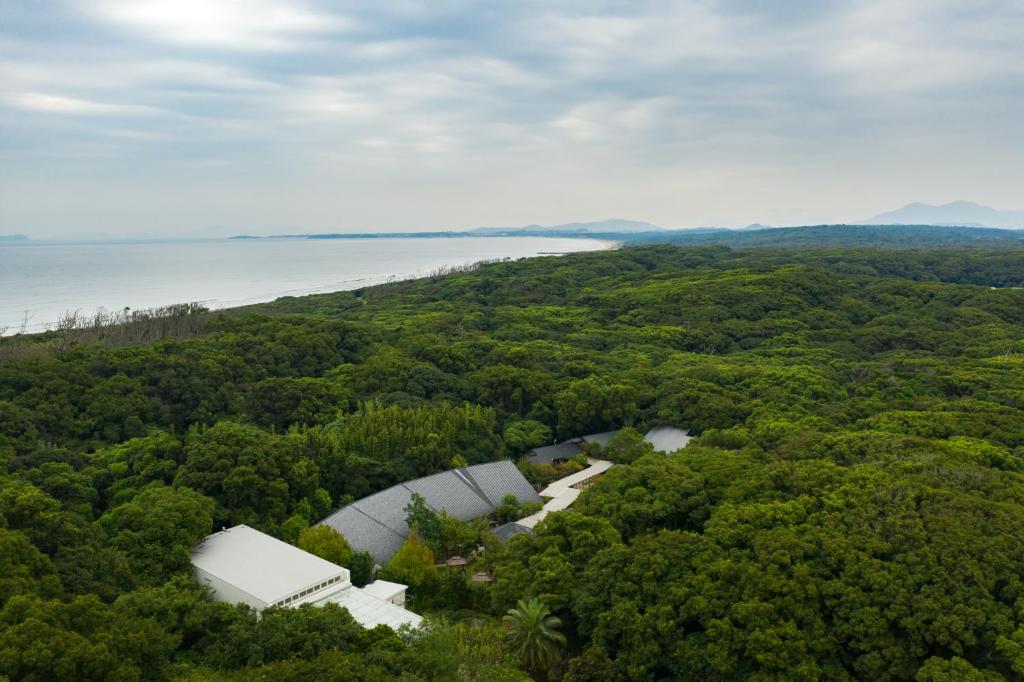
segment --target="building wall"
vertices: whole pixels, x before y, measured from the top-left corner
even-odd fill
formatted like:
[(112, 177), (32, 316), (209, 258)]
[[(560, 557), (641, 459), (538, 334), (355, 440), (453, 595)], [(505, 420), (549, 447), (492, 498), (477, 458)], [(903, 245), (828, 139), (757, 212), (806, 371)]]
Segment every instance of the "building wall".
[(276, 603), (281, 606), (295, 606), (320, 599), (330, 593), (351, 586), (349, 569), (341, 569), (341, 572), (322, 583), (313, 584), (279, 599)]
[(209, 587), (213, 598), (217, 601), (226, 602), (234, 604), (242, 603), (247, 604), (258, 611), (267, 607), (267, 603), (206, 572), (201, 569), (195, 568), (195, 578), (200, 585)]

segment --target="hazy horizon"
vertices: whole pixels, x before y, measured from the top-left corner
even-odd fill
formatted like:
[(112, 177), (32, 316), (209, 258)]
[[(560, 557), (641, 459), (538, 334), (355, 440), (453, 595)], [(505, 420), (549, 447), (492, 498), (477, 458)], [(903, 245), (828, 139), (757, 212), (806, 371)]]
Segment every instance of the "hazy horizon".
[(132, 237), (214, 237), (306, 232), (460, 230), (489, 225), (553, 224), (621, 217), (671, 227), (814, 224), (858, 221), (915, 202), (938, 204), (964, 199), (1003, 209), (1020, 209), (1024, 123), (1018, 113), (1024, 103), (1024, 5), (1009, 0), (977, 6), (954, 2), (761, 2), (493, 4), (401, 2), (383, 4), (274, 0), (45, 0), (0, 4), (0, 234), (21, 233), (33, 238)]

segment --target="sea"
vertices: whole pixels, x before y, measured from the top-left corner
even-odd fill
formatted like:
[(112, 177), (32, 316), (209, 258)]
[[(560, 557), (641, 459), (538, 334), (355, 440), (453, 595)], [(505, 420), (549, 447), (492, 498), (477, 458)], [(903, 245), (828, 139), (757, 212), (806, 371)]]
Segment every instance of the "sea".
[(241, 306), (291, 296), (355, 289), (396, 280), (426, 276), (445, 266), (467, 265), (480, 261), (607, 249), (611, 243), (588, 239), (531, 237), (463, 237), (455, 238), (251, 239), (78, 242), (0, 242), (0, 333), (42, 332), (69, 311), (90, 315), (100, 310), (113, 311), (148, 309), (179, 303), (198, 302), (212, 309)]

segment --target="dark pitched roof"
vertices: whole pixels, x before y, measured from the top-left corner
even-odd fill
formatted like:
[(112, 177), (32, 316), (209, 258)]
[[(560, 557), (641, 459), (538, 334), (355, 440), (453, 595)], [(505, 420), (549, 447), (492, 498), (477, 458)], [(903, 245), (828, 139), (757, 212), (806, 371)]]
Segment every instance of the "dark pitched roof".
[(507, 542), (509, 538), (522, 533), (532, 534), (532, 529), (521, 525), (516, 522), (510, 522), (495, 528), (491, 531), (500, 539)]
[(344, 535), (353, 548), (370, 552), (377, 564), (385, 564), (403, 544), (409, 533), (405, 510), (411, 501), (414, 492), (422, 496), (427, 505), (439, 514), (442, 509), (463, 521), (491, 514), (506, 494), (514, 494), (521, 503), (540, 500), (539, 495), (511, 461), (505, 460), (447, 471), (399, 484), (354, 502), (335, 512), (320, 522), (334, 528)]
[(536, 464), (552, 464), (557, 460), (570, 460), (583, 452), (576, 441), (567, 441), (562, 443), (536, 448), (529, 453), (530, 461)]
[(589, 444), (595, 443), (599, 444), (602, 448), (606, 446), (611, 439), (619, 433), (619, 430), (610, 431), (584, 436), (580, 439)]

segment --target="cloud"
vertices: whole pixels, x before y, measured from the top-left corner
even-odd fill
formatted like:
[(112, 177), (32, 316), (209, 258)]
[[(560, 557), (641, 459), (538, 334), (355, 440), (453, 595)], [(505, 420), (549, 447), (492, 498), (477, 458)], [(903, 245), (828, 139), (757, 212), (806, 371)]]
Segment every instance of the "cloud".
[(45, 88), (59, 88), (72, 90), (107, 91), (137, 90), (163, 87), (195, 91), (214, 90), (231, 91), (267, 91), (279, 87), (273, 81), (258, 77), (242, 69), (229, 65), (190, 60), (156, 58), (137, 60), (103, 58), (77, 63), (47, 59), (28, 61), (0, 60), (0, 80), (8, 86), (28, 89)]
[(136, 33), (148, 39), (179, 45), (228, 50), (295, 50), (304, 46), (303, 37), (339, 31), (349, 27), (351, 22), (340, 16), (318, 12), (301, 4), (272, 0), (95, 0), (86, 5), (96, 18)]
[[(1024, 11), (1007, 9), (1001, 20), (994, 20), (994, 13), (963, 11), (958, 4), (937, 0), (931, 3), (880, 2), (876, 0), (859, 4), (837, 17), (830, 37), (833, 49), (822, 52), (824, 67), (841, 78), (846, 91), (856, 94), (893, 96), (901, 94), (916, 95), (931, 92), (944, 92), (1002, 82), (1024, 74), (1024, 68), (1014, 54), (1020, 49), (1011, 47), (1013, 41), (1019, 41)], [(1006, 21), (1016, 14), (1017, 21)]]
[[(339, 208), (365, 226), (420, 221), (403, 227), (572, 220), (593, 212), (640, 215), (668, 224), (799, 220), (834, 210), (837, 217), (875, 213), (889, 203), (967, 198), (998, 205), (1018, 195), (1024, 130), (1017, 112), (1024, 103), (1024, 6), (1017, 0), (990, 0), (975, 6), (952, 0), (882, 0), (637, 2), (481, 3), (459, 0), (358, 3), (327, 0), (39, 0), (41, 8), (6, 7), (0, 30), (0, 159), (7, 179), (48, 198), (62, 189), (51, 181), (57, 168), (69, 186), (96, 179), (130, 188), (148, 182), (184, 197), (208, 195), (208, 187), (218, 186), (218, 210), (236, 206), (238, 225), (270, 215), (329, 223)], [(39, 224), (58, 219), (61, 201), (40, 200)], [(196, 221), (202, 207), (178, 208), (183, 222)], [(123, 220), (142, 225), (149, 217), (137, 211)]]
[(58, 95), (33, 92), (16, 92), (3, 95), (3, 99), (12, 106), (25, 111), (58, 114), (91, 115), (151, 115), (158, 111), (148, 106), (116, 104), (106, 103)]

